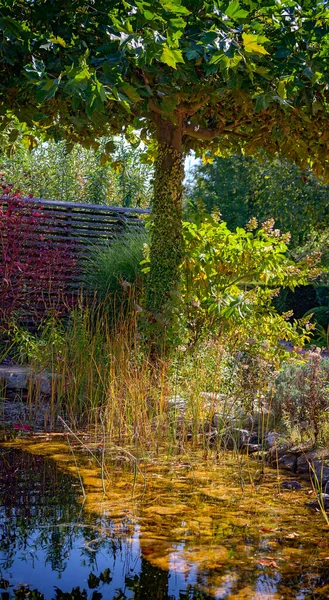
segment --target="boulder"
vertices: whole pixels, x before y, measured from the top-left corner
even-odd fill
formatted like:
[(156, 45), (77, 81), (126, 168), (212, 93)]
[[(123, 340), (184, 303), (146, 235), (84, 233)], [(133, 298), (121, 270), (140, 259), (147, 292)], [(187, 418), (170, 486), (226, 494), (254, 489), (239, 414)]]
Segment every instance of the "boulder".
[(248, 430), (244, 429), (232, 428), (224, 433), (222, 437), (222, 445), (227, 449), (239, 449), (243, 448), (248, 444), (250, 433)]
[(268, 432), (265, 437), (265, 448), (268, 450), (274, 447), (276, 447), (279, 434), (275, 431), (270, 431), (272, 432)]
[(319, 484), (325, 491), (329, 486), (329, 466), (326, 466), (321, 460), (316, 460), (312, 462), (312, 467), (310, 471), (311, 476), (315, 484)]
[(289, 452), (289, 445), (285, 444), (278, 448), (274, 446), (268, 451), (267, 456), (268, 462), (272, 465), (276, 465), (277, 461), (284, 456)]
[(40, 373), (36, 373), (30, 368), (26, 366), (12, 365), (0, 365), (0, 379), (8, 390), (17, 390), (15, 391), (27, 390), (32, 382), (33, 386), (41, 393), (47, 395), (51, 394), (52, 381), (54, 376), (50, 373), (44, 371)]
[(286, 480), (280, 483), (280, 487), (281, 489), (292, 490), (299, 490), (303, 487), (302, 486), (300, 483), (300, 482), (293, 480)]
[(278, 463), (280, 467), (294, 472), (296, 471), (297, 459), (297, 454), (287, 453), (278, 458)]

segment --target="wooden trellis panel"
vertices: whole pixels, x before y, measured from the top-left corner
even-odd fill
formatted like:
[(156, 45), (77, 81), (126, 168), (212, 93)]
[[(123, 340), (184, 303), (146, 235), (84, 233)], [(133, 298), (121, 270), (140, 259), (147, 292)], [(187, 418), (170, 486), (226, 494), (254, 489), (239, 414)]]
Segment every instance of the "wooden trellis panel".
[[(151, 211), (143, 209), (58, 201), (32, 198), (24, 198), (20, 201), (20, 210), (22, 215), (19, 220), (20, 254), (19, 260), (24, 267), (24, 260), (31, 260), (31, 248), (35, 249), (36, 256), (40, 256), (40, 252), (58, 249), (59, 254), (67, 251), (73, 260), (74, 268), (64, 271), (57, 264), (52, 275), (53, 283), (57, 273), (57, 278), (63, 278), (53, 286), (55, 291), (50, 293), (57, 293), (59, 288), (74, 294), (80, 289), (81, 281), (80, 268), (89, 249), (94, 245), (107, 244), (112, 240), (130, 232), (139, 231), (144, 227), (143, 216)], [(24, 278), (18, 270), (16, 278), (16, 285), (24, 285), (27, 297), (31, 293), (29, 283), (32, 277), (27, 274)], [(5, 252), (1, 251), (0, 256), (0, 272), (6, 272)], [(0, 195), (0, 209), (6, 210), (8, 203), (8, 197)], [(2, 228), (0, 239), (0, 243), (5, 246), (10, 228), (7, 232)], [(31, 218), (36, 216), (31, 235)], [(15, 285), (15, 276), (11, 277)], [(7, 286), (6, 282), (1, 285)], [(21, 277), (22, 284), (19, 283)], [(40, 304), (40, 294), (38, 300)]]

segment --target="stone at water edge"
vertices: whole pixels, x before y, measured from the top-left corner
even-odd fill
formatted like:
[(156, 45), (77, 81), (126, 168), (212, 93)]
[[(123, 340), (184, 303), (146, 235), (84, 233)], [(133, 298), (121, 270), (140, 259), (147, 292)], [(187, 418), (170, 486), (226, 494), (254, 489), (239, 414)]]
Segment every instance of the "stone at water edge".
[(326, 511), (329, 510), (329, 494), (322, 493), (320, 497), (315, 500), (308, 502), (305, 503), (305, 505), (311, 508), (319, 509), (324, 508)]
[(275, 431), (270, 431), (272, 432), (268, 432), (265, 437), (265, 448), (268, 450), (277, 445), (277, 441), (279, 437), (279, 434)]
[(301, 483), (297, 481), (293, 480), (286, 480), (280, 483), (280, 488), (290, 490), (300, 490), (302, 487)]
[(249, 443), (250, 432), (245, 429), (241, 429), (235, 428), (229, 430), (223, 434), (222, 439), (222, 445), (227, 449), (231, 450), (236, 448), (239, 449), (244, 447)]
[(15, 365), (0, 365), (0, 380), (3, 381), (6, 388), (14, 390), (27, 390), (29, 387), (32, 379), (33, 384), (41, 393), (50, 395), (51, 391), (53, 375), (50, 373), (44, 371), (40, 373), (34, 373), (31, 367)]

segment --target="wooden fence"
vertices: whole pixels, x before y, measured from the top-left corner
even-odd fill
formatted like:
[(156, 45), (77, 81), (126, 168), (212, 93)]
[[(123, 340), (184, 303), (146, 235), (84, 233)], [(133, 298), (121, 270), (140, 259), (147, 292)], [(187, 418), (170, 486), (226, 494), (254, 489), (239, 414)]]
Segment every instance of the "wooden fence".
[[(33, 304), (40, 307), (40, 312), (52, 296), (69, 292), (75, 294), (81, 284), (81, 267), (88, 251), (93, 246), (108, 243), (127, 233), (140, 231), (144, 227), (143, 216), (151, 212), (144, 209), (119, 207), (58, 201), (32, 198), (14, 199), (12, 206), (12, 216), (8, 217), (8, 208), (10, 201), (7, 196), (0, 196), (0, 207), (2, 223), (0, 223), (0, 302), (5, 308), (15, 301), (15, 310), (19, 308), (27, 313)], [(47, 277), (52, 284), (45, 292), (44, 282)], [(49, 256), (47, 268), (45, 257)]]

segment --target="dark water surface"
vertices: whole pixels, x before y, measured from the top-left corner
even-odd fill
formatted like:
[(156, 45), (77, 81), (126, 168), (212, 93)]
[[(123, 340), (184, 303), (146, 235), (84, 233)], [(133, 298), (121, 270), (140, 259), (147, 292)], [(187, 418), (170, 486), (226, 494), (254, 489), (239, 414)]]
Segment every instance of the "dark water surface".
[[(303, 504), (312, 497), (306, 483), (301, 491), (280, 491), (278, 484), (284, 477), (272, 470), (262, 473), (255, 462), (203, 462), (197, 458), (184, 461), (172, 459), (160, 465), (149, 460), (134, 470), (122, 454), (109, 461), (104, 496), (101, 470), (94, 460), (85, 455), (78, 457), (80, 481), (77, 475), (77, 467), (67, 445), (61, 442), (56, 445), (34, 442), (23, 450), (6, 445), (0, 449), (0, 599), (14, 598), (15, 590), (22, 585), (38, 590), (46, 598), (127, 600), (247, 599), (260, 600), (294, 599), (305, 600), (329, 598), (329, 529), (321, 515), (312, 511)], [(27, 595), (16, 591), (16, 597), (42, 598), (31, 593)], [(85, 492), (85, 501), (82, 494), (81, 481)]]

